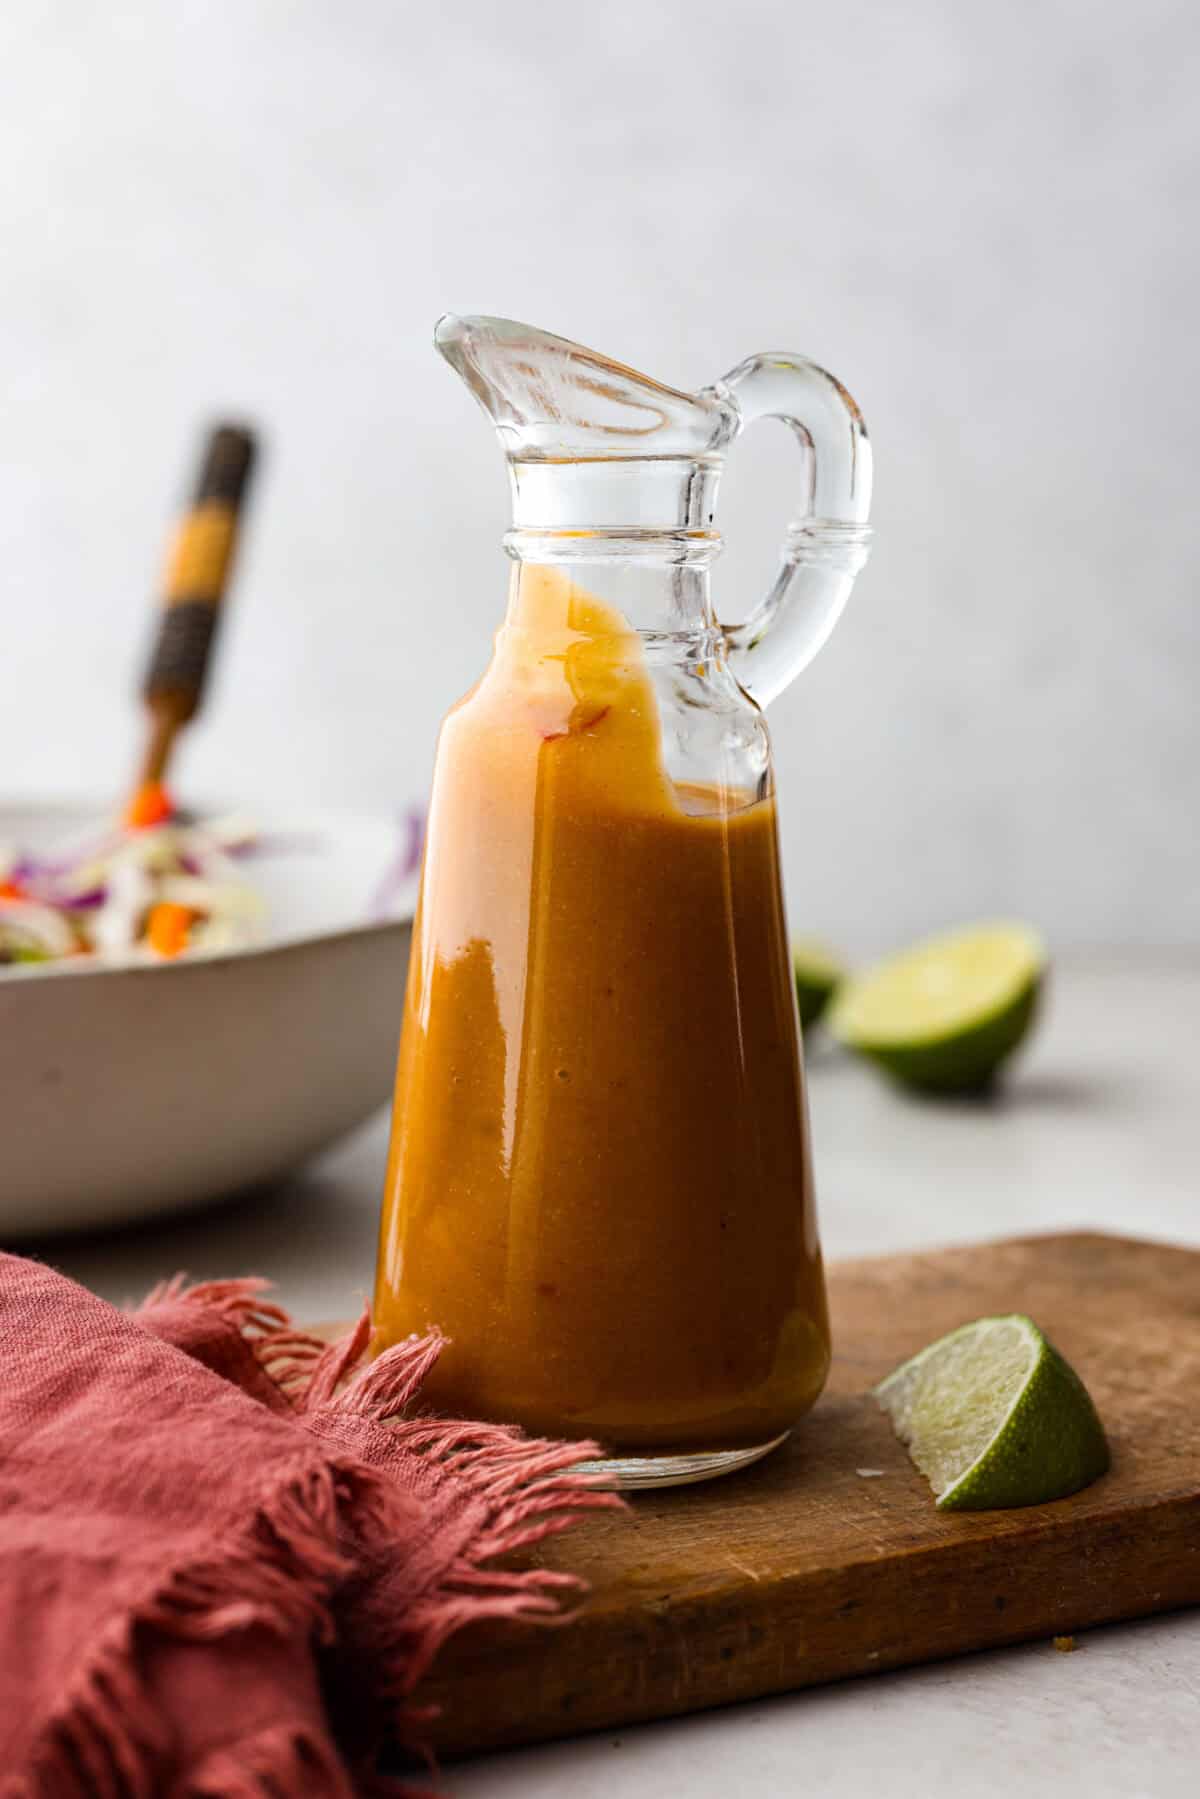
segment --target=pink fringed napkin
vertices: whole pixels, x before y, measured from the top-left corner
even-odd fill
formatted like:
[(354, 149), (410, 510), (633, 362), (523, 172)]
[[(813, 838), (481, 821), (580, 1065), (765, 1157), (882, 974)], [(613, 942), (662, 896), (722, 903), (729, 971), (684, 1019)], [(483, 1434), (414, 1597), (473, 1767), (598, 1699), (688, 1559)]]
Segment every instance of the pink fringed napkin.
[(441, 1643), (460, 1626), (482, 1618), (555, 1616), (568, 1575), (495, 1569), (493, 1559), (564, 1528), (585, 1509), (617, 1503), (569, 1470), (590, 1447), (531, 1441), (510, 1429), (417, 1416), (409, 1409), (442, 1345), (436, 1335), (396, 1347), (363, 1367), (370, 1321), (333, 1349), (295, 1329), (254, 1280), (162, 1286), (135, 1315), (125, 1315), (44, 1266), (0, 1254), (0, 1796), (4, 1799), (321, 1799), (398, 1791), (372, 1771), (385, 1734), (418, 1744), (421, 1715), (410, 1696)]

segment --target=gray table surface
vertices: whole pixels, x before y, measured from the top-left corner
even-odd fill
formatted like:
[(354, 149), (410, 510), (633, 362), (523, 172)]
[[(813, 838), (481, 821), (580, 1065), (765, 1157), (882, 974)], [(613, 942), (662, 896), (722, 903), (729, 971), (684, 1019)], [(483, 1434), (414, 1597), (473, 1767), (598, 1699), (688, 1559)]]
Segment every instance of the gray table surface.
[[(1200, 1245), (1200, 957), (1108, 956), (1062, 964), (1037, 1039), (1007, 1086), (989, 1103), (932, 1103), (898, 1095), (866, 1070), (816, 1043), (809, 1070), (823, 1237), (831, 1258), (1060, 1228), (1097, 1227)], [(958, 1799), (1003, 1793), (1049, 1794), (1077, 1782), (1096, 1799), (1194, 1799), (1200, 1784), (1200, 1613), (1086, 1633), (1072, 1656), (1039, 1644), (631, 1730), (482, 1759), (455, 1769), (445, 1783), (455, 1794), (637, 1798), (685, 1792), (727, 1799), (810, 1790), (855, 1796), (873, 1786), (891, 1799), (952, 1790)], [(112, 1300), (136, 1297), (164, 1274), (183, 1268), (197, 1278), (260, 1271), (277, 1281), (281, 1300), (306, 1319), (347, 1316), (369, 1290), (387, 1131), (383, 1117), (280, 1188), (186, 1219), (105, 1238), (62, 1240), (37, 1246), (45, 1258)]]

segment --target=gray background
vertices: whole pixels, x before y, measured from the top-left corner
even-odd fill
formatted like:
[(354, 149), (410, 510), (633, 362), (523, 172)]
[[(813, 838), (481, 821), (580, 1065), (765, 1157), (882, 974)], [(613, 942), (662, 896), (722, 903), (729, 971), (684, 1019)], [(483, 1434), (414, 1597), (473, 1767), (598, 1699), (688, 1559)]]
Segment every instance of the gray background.
[[(104, 792), (124, 779), (137, 741), (131, 704), (166, 527), (202, 420), (220, 408), (256, 416), (272, 441), (213, 708), (186, 756), (191, 788), (210, 794), (388, 809), (425, 790), (437, 718), (480, 669), (503, 603), (506, 494), (500, 458), (481, 417), (428, 347), (431, 322), (445, 308), (507, 312), (582, 339), (679, 386), (702, 385), (755, 348), (797, 348), (830, 365), (862, 402), (877, 454), (877, 551), (841, 629), (819, 662), (773, 710), (792, 917), (858, 951), (976, 913), (1026, 913), (1060, 944), (1196, 942), (1200, 744), (1194, 531), (1200, 258), (1195, 235), (1200, 9), (1182, 4), (809, 4), (399, 5), (393, 0), (182, 0), (146, 7), (63, 2), (7, 8), (0, 29), (0, 188), (2, 192), (0, 788), (21, 793)], [(786, 444), (768, 434), (744, 447), (728, 478), (720, 610), (740, 614), (764, 581), (795, 478)]]

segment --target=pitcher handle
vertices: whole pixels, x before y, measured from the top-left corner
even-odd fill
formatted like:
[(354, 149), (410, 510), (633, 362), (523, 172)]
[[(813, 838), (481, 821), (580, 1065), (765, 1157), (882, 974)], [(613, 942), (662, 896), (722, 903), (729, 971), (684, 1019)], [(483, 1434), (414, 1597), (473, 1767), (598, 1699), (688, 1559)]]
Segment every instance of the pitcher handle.
[(820, 649), (836, 623), (868, 554), (872, 461), (865, 425), (854, 399), (835, 378), (813, 363), (797, 356), (761, 354), (746, 359), (710, 390), (735, 411), (734, 435), (761, 418), (776, 418), (791, 427), (805, 454), (808, 484), (802, 516), (789, 525), (779, 570), (767, 596), (742, 623), (722, 628), (738, 682), (761, 705), (766, 705), (794, 679)]

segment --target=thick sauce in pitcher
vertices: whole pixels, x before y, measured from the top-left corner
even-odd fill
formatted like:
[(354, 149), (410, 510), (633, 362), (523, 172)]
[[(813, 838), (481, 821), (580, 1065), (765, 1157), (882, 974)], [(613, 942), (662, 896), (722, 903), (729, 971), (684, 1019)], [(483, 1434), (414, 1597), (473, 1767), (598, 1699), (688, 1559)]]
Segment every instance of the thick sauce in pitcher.
[(759, 1445), (785, 1430), (815, 1401), (830, 1356), (824, 1290), (814, 1219), (799, 1049), (781, 893), (774, 802), (714, 788), (676, 788), (662, 768), (657, 709), (638, 634), (555, 570), (525, 566), (515, 574), (513, 600), (489, 673), (448, 718), (441, 736), (403, 1031), (380, 1251), (375, 1318), (388, 1342), (437, 1324), (451, 1339), (422, 1396), (444, 1412), (516, 1422), (537, 1433), (598, 1437), (612, 1452), (680, 1452)]

